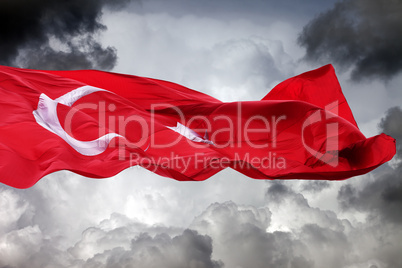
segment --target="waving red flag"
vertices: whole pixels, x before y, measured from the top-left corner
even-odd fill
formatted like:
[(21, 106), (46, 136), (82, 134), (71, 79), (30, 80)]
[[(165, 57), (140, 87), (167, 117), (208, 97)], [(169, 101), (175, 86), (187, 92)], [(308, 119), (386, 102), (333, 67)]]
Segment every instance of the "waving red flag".
[(225, 103), (207, 95), (170, 82), (147, 78), (91, 70), (69, 71), (43, 71), (22, 69), (0, 66), (0, 182), (18, 188), (29, 188), (45, 175), (60, 170), (68, 170), (86, 176), (96, 178), (110, 177), (133, 165), (139, 165), (161, 175), (179, 180), (204, 180), (223, 169), (229, 167), (255, 179), (315, 179), (338, 180), (365, 173), (391, 159), (395, 153), (395, 140), (384, 134), (366, 139), (358, 128), (350, 109), (343, 95), (332, 66), (328, 65), (284, 81), (273, 89), (260, 101)]

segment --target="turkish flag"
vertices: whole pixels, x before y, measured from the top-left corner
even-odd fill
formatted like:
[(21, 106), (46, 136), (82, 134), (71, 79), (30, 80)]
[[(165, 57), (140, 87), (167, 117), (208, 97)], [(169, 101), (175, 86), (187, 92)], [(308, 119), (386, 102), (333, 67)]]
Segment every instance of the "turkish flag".
[(90, 70), (68, 71), (54, 71), (32, 70), (0, 66), (0, 182), (18, 188), (30, 187), (47, 174), (60, 170), (68, 170), (86, 176), (96, 178), (110, 177), (131, 166), (139, 165), (161, 175), (178, 180), (204, 180), (228, 166), (254, 179), (314, 179), (337, 180), (366, 173), (391, 159), (395, 153), (395, 139), (383, 134), (367, 139), (359, 130), (343, 94), (332, 66), (328, 65), (284, 81), (274, 88), (260, 101), (237, 102), (225, 103), (207, 95), (170, 82), (135, 76)]

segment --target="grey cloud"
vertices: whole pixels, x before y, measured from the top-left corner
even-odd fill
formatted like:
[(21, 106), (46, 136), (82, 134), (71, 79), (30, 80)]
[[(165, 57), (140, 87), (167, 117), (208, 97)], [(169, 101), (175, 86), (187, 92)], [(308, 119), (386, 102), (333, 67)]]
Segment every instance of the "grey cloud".
[[(203, 86), (194, 85), (195, 88), (203, 89), (204, 87), (215, 95), (218, 90), (219, 98), (224, 98), (224, 96), (230, 96), (229, 100), (237, 99), (246, 100), (255, 99), (255, 96), (262, 98), (273, 84), (285, 79), (293, 74), (288, 70), (293, 70), (295, 65), (292, 59), (285, 51), (282, 42), (259, 37), (253, 37), (248, 39), (235, 39), (229, 40), (215, 44), (212, 50), (205, 54), (199, 59), (197, 63), (190, 66), (184, 71), (184, 79), (192, 81), (202, 81)], [(199, 70), (199, 66), (207, 66), (208, 74), (203, 70)]]
[(271, 184), (268, 188), (266, 192), (266, 196), (269, 201), (276, 202), (280, 202), (286, 199), (288, 199), (289, 196), (292, 195), (292, 191), (286, 185), (279, 181), (275, 181), (275, 182)]
[(369, 213), (371, 219), (377, 222), (385, 221), (388, 223), (392, 223), (400, 225), (402, 224), (402, 214), (400, 213), (402, 210), (402, 167), (400, 166), (393, 170), (388, 170), (383, 172), (383, 174), (377, 174), (375, 181), (369, 183), (360, 189), (357, 188), (349, 184), (342, 186), (338, 195), (338, 199), (342, 208), (346, 210), (356, 210)]
[(347, 210), (356, 210), (370, 213), (369, 214), (371, 219), (377, 222), (385, 221), (388, 223), (402, 224), (402, 216), (400, 212), (402, 211), (402, 170), (399, 166), (395, 171), (390, 171), (383, 175), (377, 176), (376, 180), (363, 187), (362, 189), (358, 189), (348, 184), (343, 186), (342, 187), (339, 192), (338, 198), (342, 207)]
[(232, 202), (216, 203), (207, 208), (201, 215), (196, 218), (191, 226), (193, 228), (202, 234), (207, 234), (213, 238), (214, 256), (222, 260), (226, 267), (312, 267), (312, 260), (306, 259), (307, 247), (293, 238), (292, 234), (284, 232), (279, 232), (269, 233), (266, 230), (270, 223), (271, 212), (266, 208), (258, 208), (247, 206), (240, 206)]
[(172, 238), (166, 234), (162, 233), (152, 237), (146, 233), (141, 234), (131, 241), (131, 247), (128, 251), (121, 247), (116, 247), (111, 250), (104, 251), (103, 253), (99, 253), (92, 258), (86, 261), (83, 267), (154, 267), (181, 268), (189, 267), (200, 268), (216, 268), (223, 267), (222, 262), (211, 260), (212, 248), (211, 237), (200, 235), (197, 232), (186, 229), (183, 233)]
[(218, 268), (223, 267), (223, 262), (212, 259), (212, 239), (207, 235), (200, 235), (195, 231), (187, 229), (179, 229), (166, 227), (148, 226), (127, 218), (123, 215), (113, 214), (110, 218), (103, 221), (97, 226), (90, 227), (83, 232), (80, 240), (73, 246), (66, 250), (61, 248), (59, 244), (60, 237), (46, 235), (46, 231), (41, 229), (36, 225), (12, 230), (1, 235), (0, 267), (92, 267), (156, 267), (179, 268), (191, 267), (198, 268)]
[[(381, 228), (375, 221), (353, 225), (333, 212), (311, 207), (302, 194), (292, 189), (290, 183), (273, 181), (269, 183), (265, 205), (261, 207), (239, 205), (233, 202), (217, 203), (212, 204), (196, 217), (188, 229), (162, 226), (151, 226), (117, 213), (86, 229), (73, 245), (66, 249), (59, 245), (61, 237), (55, 232), (49, 232), (43, 224), (37, 225), (38, 218), (27, 219), (25, 226), (18, 226), (15, 222), (39, 204), (33, 204), (9, 190), (2, 190), (0, 197), (7, 201), (4, 212), (10, 215), (17, 211), (14, 218), (3, 224), (0, 239), (0, 266), (31, 267), (201, 267), (285, 267), (296, 268), (319, 267), (369, 267), (373, 265), (380, 267), (397, 267), (400, 261), (400, 240), (402, 233), (398, 228)], [(288, 227), (286, 231), (275, 230), (281, 223)], [(47, 217), (51, 222), (56, 223), (52, 217)], [(49, 215), (56, 212), (48, 209)]]
[[(342, 207), (347, 210), (352, 209), (369, 212), (371, 217), (380, 220), (384, 219), (388, 222), (402, 224), (402, 214), (399, 212), (402, 211), (402, 164), (400, 161), (394, 169), (384, 167), (375, 173), (376, 177), (374, 181), (367, 184), (361, 189), (357, 189), (349, 184), (343, 185), (339, 192), (338, 199)], [(401, 159), (402, 147), (401, 148), (402, 132), (402, 110), (398, 107), (390, 108), (385, 117), (381, 120), (380, 125), (381, 130), (395, 138), (397, 141), (397, 152), (396, 159)]]
[(400, 241), (402, 233), (398, 227), (389, 227), (388, 221), (368, 221), (353, 224), (347, 220), (331, 211), (322, 210), (310, 206), (308, 202), (301, 193), (295, 192), (291, 187), (291, 182), (280, 182), (274, 181), (268, 189), (266, 197), (268, 202), (269, 207), (272, 212), (271, 221), (271, 225), (276, 226), (285, 225), (292, 236), (291, 243), (294, 246), (299, 245), (299, 249), (304, 247), (303, 256), (306, 260), (310, 262), (310, 267), (369, 267), (374, 264), (380, 267), (399, 267), (401, 260), (400, 256), (396, 252), (401, 251)]
[[(322, 227), (316, 224), (309, 223), (303, 226), (301, 230), (300, 239), (304, 243), (308, 246), (310, 252), (319, 252), (319, 254), (313, 254), (315, 263), (320, 264), (328, 263), (327, 267), (344, 267), (347, 262), (348, 254), (350, 252), (351, 246), (344, 232), (342, 231), (337, 231)], [(316, 265), (316, 267), (323, 267), (320, 265)]]
[[(273, 181), (268, 188), (265, 196), (268, 206), (272, 212), (273, 218), (273, 225), (277, 225), (276, 221), (278, 221), (282, 224), (286, 224), (286, 229), (293, 232), (296, 232), (301, 229), (307, 224), (315, 224), (321, 227), (342, 233), (345, 229), (345, 222), (339, 220), (335, 212), (328, 210), (323, 210), (311, 206), (308, 201), (302, 193), (303, 192), (297, 192), (291, 187), (292, 183), (291, 181)], [(277, 212), (281, 213), (283, 207), (286, 207), (286, 212), (282, 217), (279, 217)]]
[(344, 211), (354, 212), (359, 211), (367, 216), (370, 224), (358, 230), (355, 235), (357, 239), (361, 240), (368, 239), (368, 241), (362, 241), (362, 244), (370, 244), (368, 237), (381, 241), (381, 248), (371, 253), (377, 255), (383, 262), (388, 263), (389, 267), (399, 267), (402, 263), (402, 256), (396, 252), (401, 252), (402, 248), (400, 242), (402, 238), (401, 225), (402, 227), (402, 171), (401, 152), (402, 124), (401, 118), (402, 112), (399, 107), (395, 107), (388, 110), (387, 114), (381, 121), (380, 125), (381, 131), (393, 136), (397, 141), (397, 154), (395, 158), (395, 164), (393, 168), (385, 166), (380, 168), (373, 172), (375, 178), (364, 184), (360, 188), (349, 183), (342, 186), (339, 191), (338, 196), (338, 200), (341, 207)]
[(322, 13), (305, 26), (298, 39), (300, 45), (306, 48), (306, 53), (305, 58), (311, 61), (332, 62), (344, 67), (352, 67), (352, 78), (356, 80), (371, 77), (379, 77), (384, 79), (388, 79), (402, 70), (402, 35), (400, 34), (402, 30), (402, 2), (394, 0), (393, 1), (383, 0), (344, 0), (335, 4), (334, 8)]
[(396, 139), (397, 145), (397, 157), (400, 158), (402, 157), (402, 111), (400, 107), (393, 107), (388, 110), (385, 118), (382, 119), (379, 125), (380, 129), (385, 133), (391, 136)]
[[(144, 1), (144, 7), (151, 12), (167, 12), (177, 16), (192, 14), (202, 17), (216, 17), (221, 20), (228, 19), (244, 19), (256, 21), (260, 23), (266, 23), (275, 19), (286, 17), (286, 20), (300, 20), (312, 16), (324, 8), (330, 7), (335, 0), (329, 0), (325, 1), (315, 0), (305, 1), (301, 3), (290, 0), (277, 1), (271, 0), (250, 0), (246, 2), (243, 0), (220, 0), (222, 1), (206, 0), (201, 1), (193, 0), (178, 0), (162, 1)], [(297, 16), (293, 15), (297, 12)]]
[(303, 192), (306, 191), (315, 192), (313, 193), (321, 192), (321, 191), (330, 187), (330, 183), (327, 181), (304, 181), (302, 187)]
[[(108, 7), (114, 9), (122, 8), (131, 0), (121, 0), (113, 1), (109, 0), (69, 1), (47, 0), (6, 0), (0, 2), (0, 45), (0, 64), (7, 65), (15, 65), (22, 67), (49, 69), (67, 69), (90, 68), (109, 69), (113, 68), (117, 61), (116, 51), (110, 47), (103, 47), (99, 42), (95, 40), (94, 35), (107, 27), (100, 22), (103, 7)], [(58, 41), (55, 45), (54, 39)]]

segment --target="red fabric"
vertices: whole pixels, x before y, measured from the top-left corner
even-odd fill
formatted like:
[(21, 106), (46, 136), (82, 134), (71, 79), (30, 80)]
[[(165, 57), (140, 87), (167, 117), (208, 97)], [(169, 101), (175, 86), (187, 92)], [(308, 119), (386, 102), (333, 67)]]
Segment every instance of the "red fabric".
[[(274, 88), (260, 101), (224, 103), (210, 96), (170, 82), (147, 78), (91, 70), (69, 71), (43, 71), (22, 69), (0, 66), (0, 182), (18, 188), (30, 187), (47, 174), (60, 170), (68, 170), (86, 176), (96, 178), (110, 177), (133, 165), (140, 165), (158, 174), (178, 180), (204, 180), (228, 166), (254, 179), (314, 179), (337, 180), (366, 173), (391, 159), (395, 153), (395, 139), (383, 134), (366, 139), (358, 128), (351, 111), (343, 95), (332, 66), (328, 65), (284, 81)], [(98, 91), (81, 97), (71, 106), (61, 103), (57, 103), (57, 117), (63, 130), (78, 141), (92, 141), (104, 135), (115, 133), (122, 136), (113, 138), (105, 150), (97, 155), (86, 155), (74, 148), (60, 136), (40, 125), (32, 113), (39, 109), (38, 103), (42, 93), (53, 100), (86, 85), (103, 89), (108, 91)], [(178, 123), (193, 131), (199, 140), (191, 140), (176, 131)]]

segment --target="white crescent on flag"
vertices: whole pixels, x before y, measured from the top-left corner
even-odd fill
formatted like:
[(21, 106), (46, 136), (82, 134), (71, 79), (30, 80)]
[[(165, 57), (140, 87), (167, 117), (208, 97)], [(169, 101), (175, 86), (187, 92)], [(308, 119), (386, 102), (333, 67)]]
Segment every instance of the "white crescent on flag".
[(39, 100), (37, 110), (33, 111), (33, 114), (37, 123), (51, 132), (57, 135), (64, 140), (74, 149), (79, 153), (83, 155), (90, 156), (98, 155), (104, 152), (113, 138), (118, 137), (124, 137), (116, 133), (109, 133), (98, 138), (98, 139), (90, 141), (80, 141), (69, 135), (61, 126), (57, 113), (57, 107), (58, 103), (71, 107), (76, 101), (85, 96), (98, 91), (106, 91), (106, 90), (90, 86), (83, 86), (71, 91), (60, 97), (54, 100), (50, 98), (45, 94), (41, 93)]

